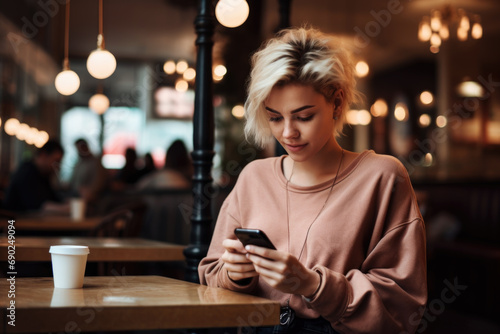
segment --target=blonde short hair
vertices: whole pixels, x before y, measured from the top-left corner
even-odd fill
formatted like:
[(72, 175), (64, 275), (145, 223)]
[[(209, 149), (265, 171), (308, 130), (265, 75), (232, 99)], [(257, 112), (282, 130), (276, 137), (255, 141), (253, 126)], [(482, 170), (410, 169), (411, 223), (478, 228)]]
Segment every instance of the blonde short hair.
[(252, 57), (252, 69), (248, 84), (247, 99), (245, 103), (245, 113), (246, 119), (245, 132), (246, 138), (252, 141), (258, 146), (263, 147), (273, 139), (270, 129), (264, 103), (274, 86), (295, 83), (312, 86), (315, 90), (324, 96), (328, 102), (333, 102), (334, 95), (337, 90), (341, 89), (344, 94), (335, 129), (335, 136), (341, 134), (346, 119), (345, 112), (350, 104), (358, 100), (360, 95), (355, 86), (354, 67), (349, 52), (333, 37), (311, 28), (296, 28), (283, 30), (274, 38), (265, 43)]

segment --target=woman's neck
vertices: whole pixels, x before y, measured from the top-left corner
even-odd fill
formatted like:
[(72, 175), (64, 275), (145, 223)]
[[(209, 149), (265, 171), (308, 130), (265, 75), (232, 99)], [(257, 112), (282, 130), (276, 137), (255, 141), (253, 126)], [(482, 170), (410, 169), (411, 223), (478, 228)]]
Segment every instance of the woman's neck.
[(285, 167), (285, 175), (291, 183), (302, 186), (311, 186), (325, 182), (332, 179), (336, 176), (338, 170), (340, 171), (342, 167), (339, 168), (343, 154), (343, 150), (334, 139), (326, 144), (325, 147), (314, 156), (305, 161), (295, 161), (288, 157), (288, 166)]

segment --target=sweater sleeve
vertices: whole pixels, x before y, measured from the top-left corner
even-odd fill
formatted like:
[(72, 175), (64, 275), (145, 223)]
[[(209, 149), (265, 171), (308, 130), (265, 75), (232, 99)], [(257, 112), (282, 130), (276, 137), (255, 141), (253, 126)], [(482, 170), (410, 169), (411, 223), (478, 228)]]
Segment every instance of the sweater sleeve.
[(198, 270), (200, 279), (200, 283), (208, 286), (225, 288), (235, 291), (249, 293), (253, 291), (257, 285), (258, 281), (258, 277), (253, 277), (248, 284), (242, 285), (236, 283), (230, 279), (224, 267), (224, 263), (220, 259), (225, 250), (222, 244), (223, 240), (228, 239), (236, 239), (234, 233), (234, 229), (241, 226), (237, 218), (231, 214), (229, 208), (237, 205), (237, 197), (234, 190), (226, 199), (222, 206), (220, 211), (207, 255), (200, 263)]
[(343, 275), (322, 266), (312, 268), (323, 276), (321, 287), (313, 300), (308, 301), (308, 306), (320, 311), (323, 317), (330, 321), (335, 329), (343, 333), (399, 333), (404, 332), (413, 333), (418, 325), (423, 312), (426, 299), (426, 289), (421, 286), (426, 284), (425, 259), (425, 250), (422, 246), (425, 242), (423, 223), (419, 218), (389, 231), (366, 259), (361, 269), (354, 269)]

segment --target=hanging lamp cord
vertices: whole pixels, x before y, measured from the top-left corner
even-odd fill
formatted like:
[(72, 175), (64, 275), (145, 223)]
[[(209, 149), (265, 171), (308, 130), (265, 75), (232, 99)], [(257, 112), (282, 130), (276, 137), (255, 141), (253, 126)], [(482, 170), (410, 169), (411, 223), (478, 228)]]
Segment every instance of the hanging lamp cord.
[(66, 4), (65, 13), (65, 38), (64, 53), (63, 70), (69, 70), (69, 30), (70, 10), (70, 0), (68, 0)]

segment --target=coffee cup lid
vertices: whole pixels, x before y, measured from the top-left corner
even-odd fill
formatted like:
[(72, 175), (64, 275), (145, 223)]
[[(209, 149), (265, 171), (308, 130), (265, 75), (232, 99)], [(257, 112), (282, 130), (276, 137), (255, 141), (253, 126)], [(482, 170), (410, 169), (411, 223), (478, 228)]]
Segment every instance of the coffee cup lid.
[(53, 246), (50, 246), (49, 253), (57, 254), (70, 255), (84, 255), (89, 254), (89, 250), (88, 246), (70, 245), (57, 245)]

